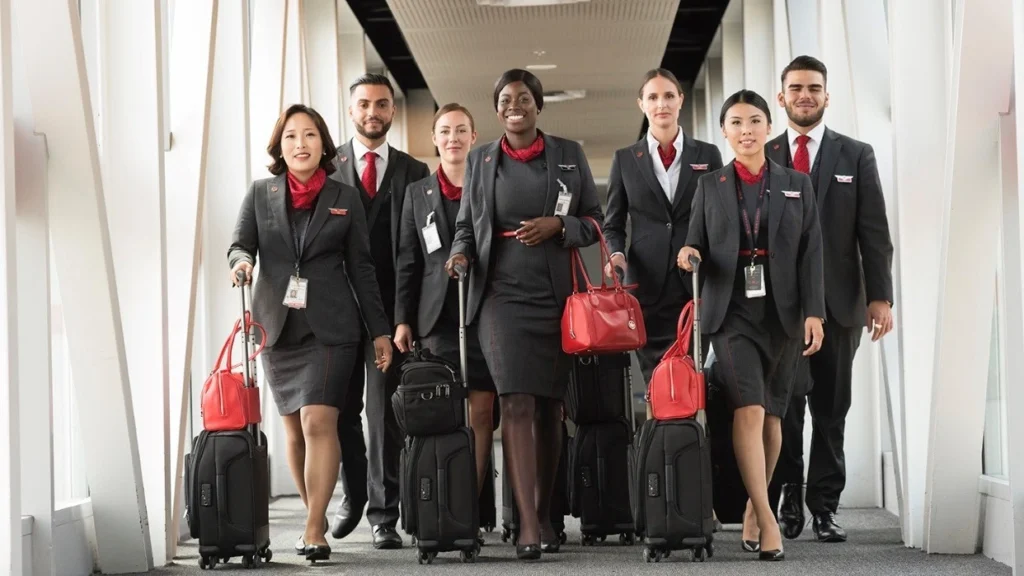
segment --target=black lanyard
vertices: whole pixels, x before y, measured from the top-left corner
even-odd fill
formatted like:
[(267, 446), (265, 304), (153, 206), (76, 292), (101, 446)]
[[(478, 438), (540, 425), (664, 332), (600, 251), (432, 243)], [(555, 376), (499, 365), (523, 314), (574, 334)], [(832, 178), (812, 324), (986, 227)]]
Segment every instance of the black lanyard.
[(758, 196), (754, 222), (752, 227), (743, 194), (743, 189), (742, 181), (737, 174), (736, 183), (736, 189), (741, 211), (741, 213), (746, 235), (750, 244), (751, 266), (753, 268), (756, 256), (757, 240), (759, 234), (761, 218), (761, 212), (769, 178), (767, 167), (765, 167), (761, 181), (761, 187)]

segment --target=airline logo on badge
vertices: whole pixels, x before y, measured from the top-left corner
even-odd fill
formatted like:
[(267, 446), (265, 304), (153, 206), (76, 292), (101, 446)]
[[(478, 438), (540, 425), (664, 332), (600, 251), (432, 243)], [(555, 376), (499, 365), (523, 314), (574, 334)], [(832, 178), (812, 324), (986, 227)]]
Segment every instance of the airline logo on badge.
[(708, 170), (708, 164), (690, 164), (692, 170), (697, 171), (704, 171)]
[(342, 216), (347, 215), (348, 211), (348, 209), (340, 208), (330, 208), (329, 210), (331, 215), (338, 215)]
[(853, 179), (853, 175), (835, 175), (837, 182), (842, 183), (852, 183)]

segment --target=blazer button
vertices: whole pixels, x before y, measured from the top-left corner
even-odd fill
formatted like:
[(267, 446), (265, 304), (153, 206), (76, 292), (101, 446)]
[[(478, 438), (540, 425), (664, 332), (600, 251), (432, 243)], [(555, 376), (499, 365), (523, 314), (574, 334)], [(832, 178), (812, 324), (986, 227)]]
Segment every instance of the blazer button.
[(666, 227), (668, 230), (672, 230), (673, 226), (672, 223), (668, 223), (667, 222)]
[(773, 259), (775, 258), (775, 252), (773, 251), (771, 252), (770, 253), (770, 258)]

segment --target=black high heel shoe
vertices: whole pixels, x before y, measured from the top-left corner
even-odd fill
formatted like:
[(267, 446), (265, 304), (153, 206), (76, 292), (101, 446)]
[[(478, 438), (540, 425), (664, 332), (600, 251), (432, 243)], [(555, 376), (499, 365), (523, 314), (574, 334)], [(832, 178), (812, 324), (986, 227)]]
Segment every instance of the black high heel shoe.
[(532, 544), (528, 545), (522, 546), (517, 545), (516, 551), (518, 560), (537, 560), (541, 558), (542, 552), (542, 547), (538, 544)]
[(758, 541), (746, 540), (741, 540), (742, 551), (750, 553), (756, 553), (760, 552), (760, 544)]
[(332, 551), (329, 545), (307, 545), (304, 550), (305, 559), (311, 562), (314, 562), (320, 560), (329, 560)]
[(765, 550), (761, 549), (760, 542), (758, 542), (759, 553), (758, 557), (760, 561), (782, 561), (785, 557), (784, 549), (780, 548), (775, 550)]

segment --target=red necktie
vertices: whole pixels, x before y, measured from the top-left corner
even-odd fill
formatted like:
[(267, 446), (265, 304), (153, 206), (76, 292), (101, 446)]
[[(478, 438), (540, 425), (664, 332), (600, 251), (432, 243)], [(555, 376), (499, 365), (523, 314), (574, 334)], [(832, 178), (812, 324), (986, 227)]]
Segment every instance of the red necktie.
[(676, 156), (677, 151), (673, 144), (667, 151), (663, 150), (661, 146), (657, 148), (659, 155), (665, 169), (668, 170), (672, 164)]
[(798, 171), (806, 174), (810, 174), (810, 159), (807, 144), (810, 140), (810, 137), (806, 135), (799, 135), (797, 138), (797, 147), (793, 159), (793, 168)]
[(377, 195), (377, 180), (376, 159), (377, 155), (374, 151), (369, 151), (364, 154), (365, 166), (361, 178), (361, 182), (369, 197), (372, 199)]

